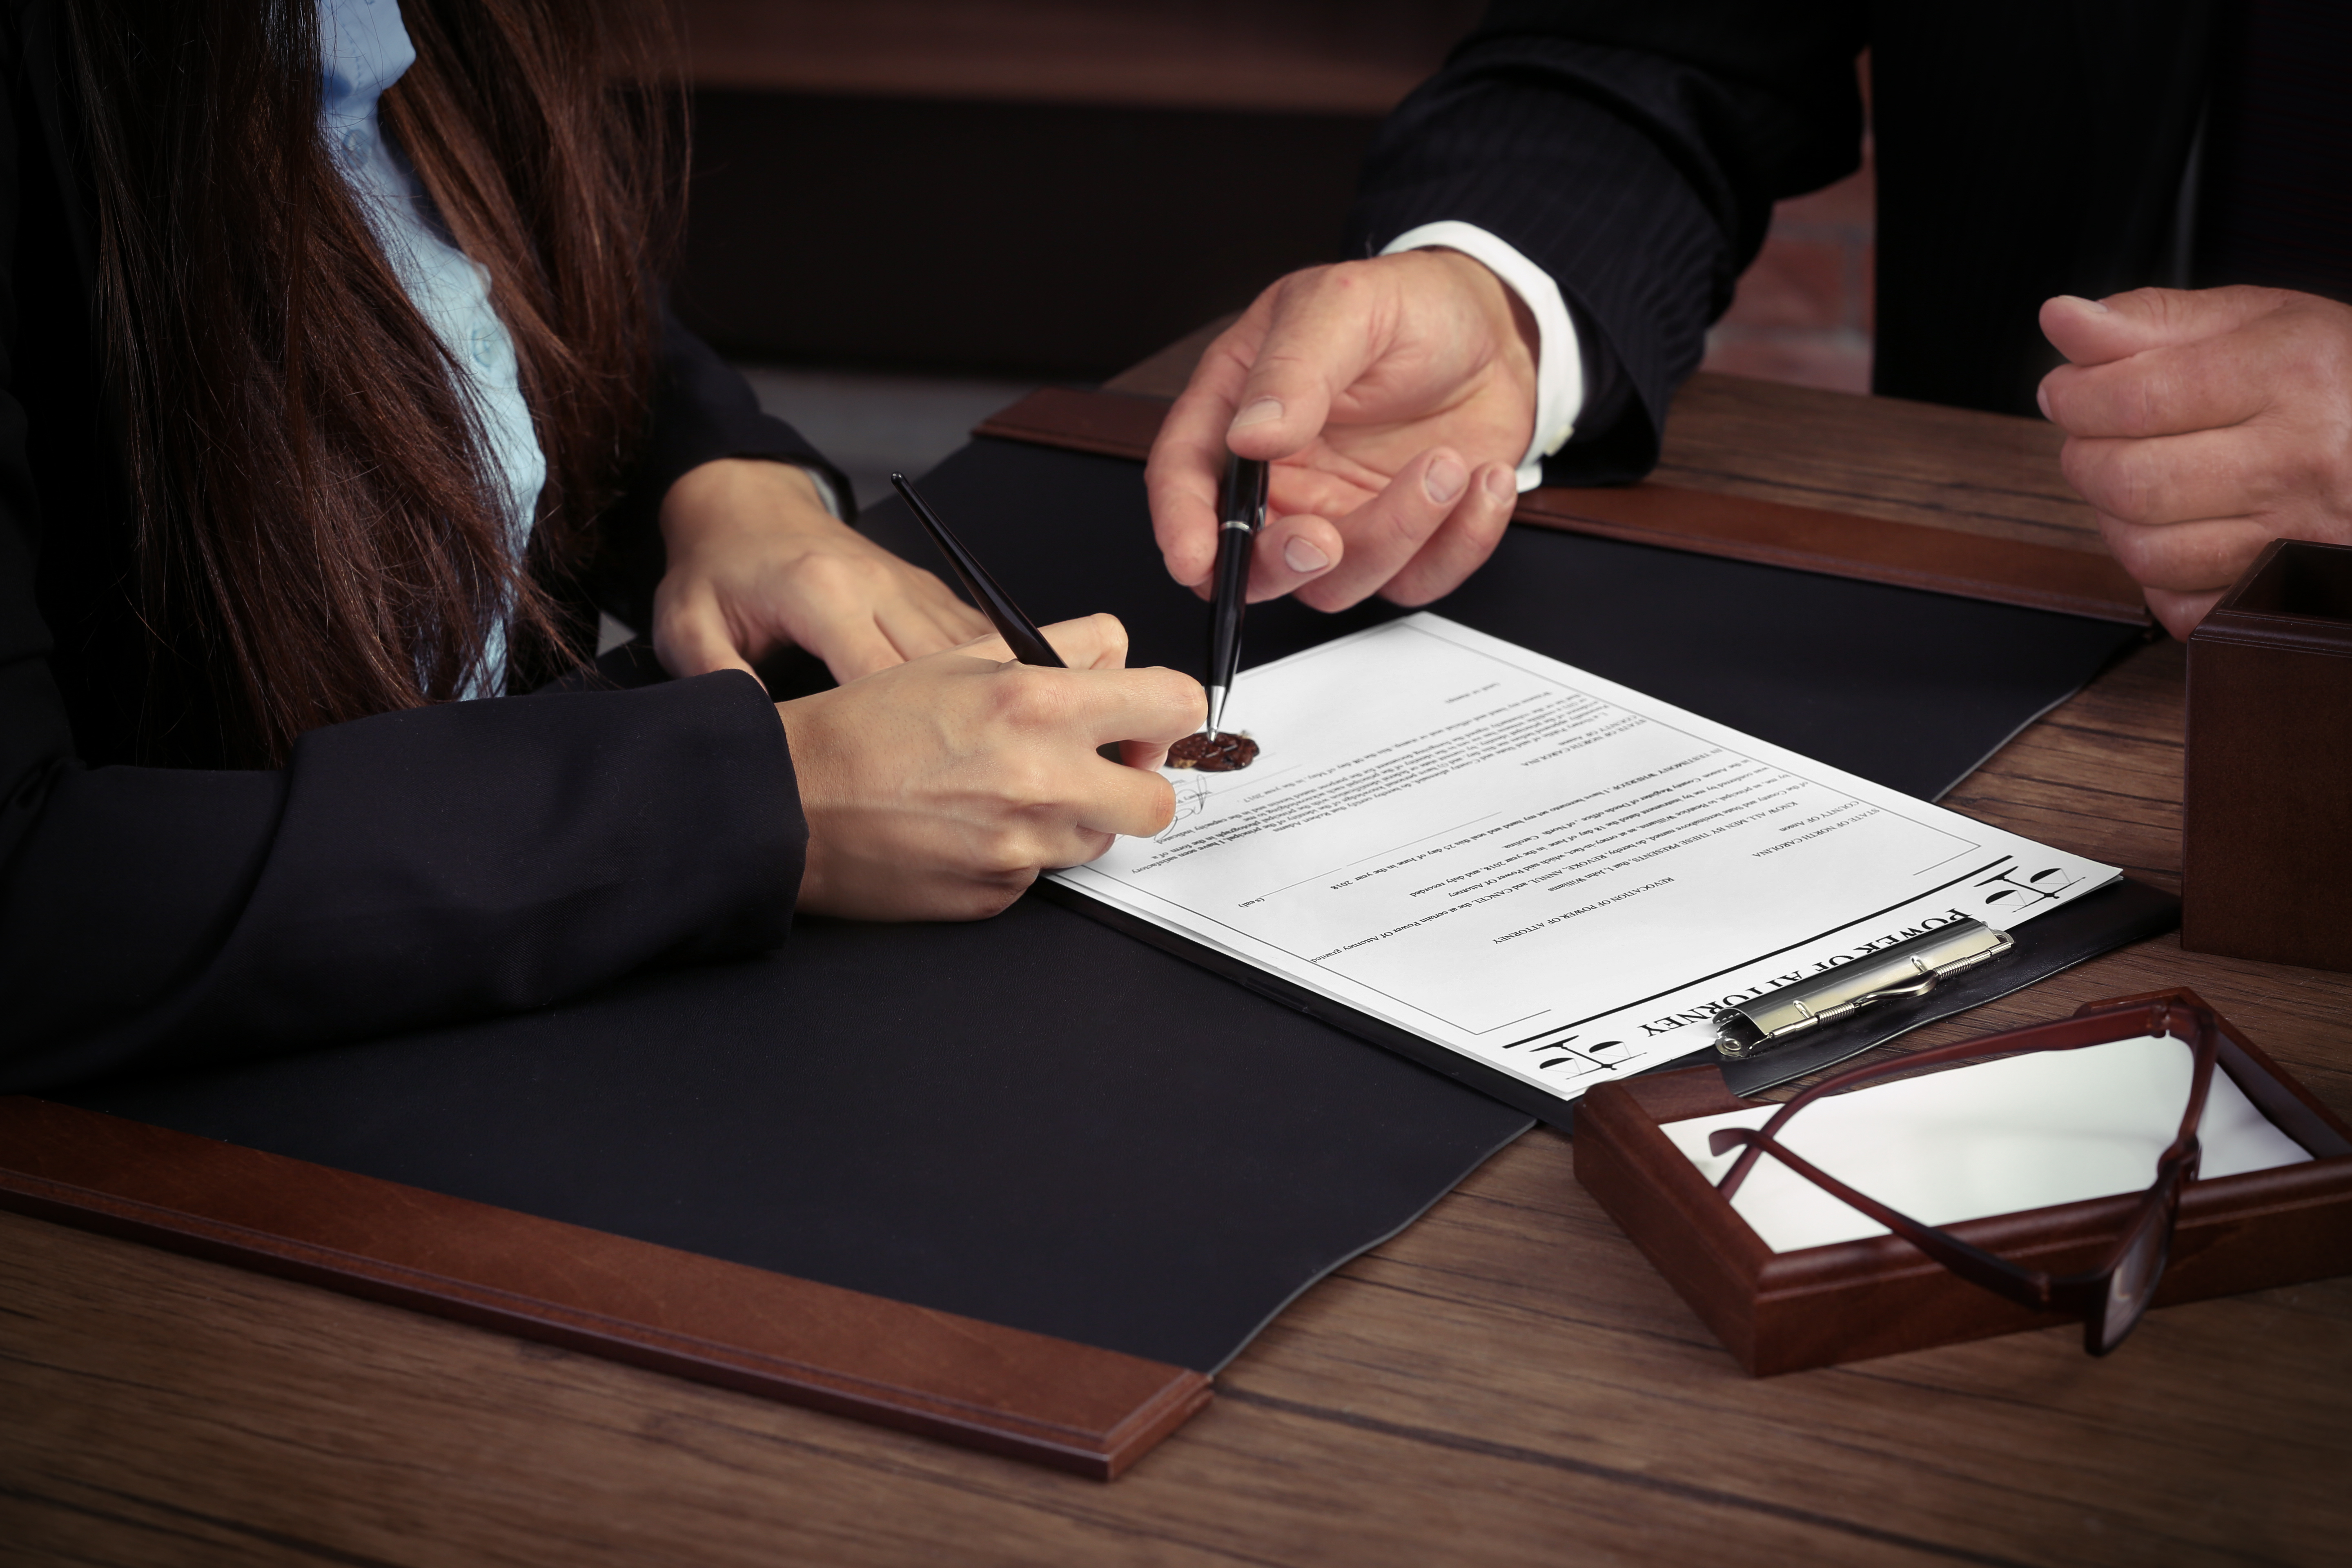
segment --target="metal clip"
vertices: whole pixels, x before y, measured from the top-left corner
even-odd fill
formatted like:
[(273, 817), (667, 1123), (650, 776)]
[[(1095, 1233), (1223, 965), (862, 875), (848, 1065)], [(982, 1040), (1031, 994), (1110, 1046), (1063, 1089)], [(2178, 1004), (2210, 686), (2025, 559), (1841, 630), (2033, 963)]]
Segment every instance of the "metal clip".
[(1790, 1037), (1876, 1003), (1926, 994), (1948, 975), (1998, 956), (2014, 944), (2013, 937), (1975, 920), (1966, 920), (1904, 941), (1811, 978), (1765, 994), (1716, 1015), (1716, 1047), (1723, 1057), (1741, 1060)]

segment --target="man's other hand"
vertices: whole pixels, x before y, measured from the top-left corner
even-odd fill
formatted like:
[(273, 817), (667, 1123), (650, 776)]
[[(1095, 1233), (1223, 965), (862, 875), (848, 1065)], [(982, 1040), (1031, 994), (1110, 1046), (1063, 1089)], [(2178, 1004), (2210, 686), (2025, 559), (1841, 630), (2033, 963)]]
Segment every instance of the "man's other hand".
[(1483, 265), (1457, 252), (1429, 248), (1301, 271), (1276, 281), (1209, 348), (1155, 442), (1146, 474), (1156, 533), (1171, 576), (1206, 595), (1218, 539), (1217, 492), (1228, 451), (1273, 462), (1267, 526), (1257, 541), (1248, 595), (1254, 601), (1291, 593), (1318, 610), (1340, 610), (1375, 593), (1401, 605), (1423, 605), (1453, 590), (1493, 552), (1516, 505), (1515, 469), (1531, 437), (1536, 409), (1537, 331), (1524, 305)]
[(2235, 287), (2193, 291), (2143, 289), (2095, 302), (2063, 295), (2045, 303), (2039, 318), (2046, 336), (2071, 361), (2044, 378), (2039, 397), (2045, 416), (2069, 434), (2061, 459), (2068, 479), (2096, 511), (2105, 538), (2168, 631), (2184, 638), (2270, 540), (2283, 537), (2352, 544), (2352, 309), (2315, 296), (2271, 289)]

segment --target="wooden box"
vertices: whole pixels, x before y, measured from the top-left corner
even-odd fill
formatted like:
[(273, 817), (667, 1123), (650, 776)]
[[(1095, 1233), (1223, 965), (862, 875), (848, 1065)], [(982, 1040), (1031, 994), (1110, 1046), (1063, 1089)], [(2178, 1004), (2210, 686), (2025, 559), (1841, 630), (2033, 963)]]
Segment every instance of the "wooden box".
[(2299, 541), (2273, 541), (2189, 638), (2182, 945), (2192, 951), (2352, 972), (2352, 548)]
[[(1768, 1375), (2066, 1323), (2065, 1316), (2032, 1312), (1950, 1273), (1894, 1235), (1775, 1254), (1660, 1129), (1662, 1123), (1738, 1110), (1754, 1103), (1730, 1094), (1717, 1068), (1704, 1067), (1600, 1087), (1580, 1102), (1574, 1141), (1574, 1173), (1751, 1375)], [(2169, 1265), (2154, 1301), (2155, 1308), (2352, 1272), (2352, 1131), (2227, 1022), (2217, 1062), (2266, 1116), (2315, 1156), (2312, 1162), (2190, 1184), (2183, 1195)], [(1962, 1222), (1945, 1228), (1965, 1240), (2018, 1262), (2058, 1273), (2097, 1267), (2140, 1196), (2134, 1194)], [(2090, 1003), (2082, 1013), (2172, 995), (2195, 1003), (2185, 991)]]

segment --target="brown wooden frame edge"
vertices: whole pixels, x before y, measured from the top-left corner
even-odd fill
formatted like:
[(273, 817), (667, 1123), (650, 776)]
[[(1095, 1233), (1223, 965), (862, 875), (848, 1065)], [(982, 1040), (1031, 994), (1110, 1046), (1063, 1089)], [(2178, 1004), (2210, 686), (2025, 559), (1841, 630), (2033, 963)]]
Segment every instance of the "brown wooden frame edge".
[[(2128, 624), (2151, 625), (2139, 588), (2115, 561), (2105, 555), (1824, 510), (1652, 483), (1591, 489), (1544, 487), (1521, 496), (1514, 522)], [(974, 435), (1138, 460), (1146, 458), (1170, 404), (1166, 398), (1132, 392), (1045, 386), (976, 426)]]
[[(1715, 1068), (1700, 1068), (1598, 1088), (1580, 1102), (1574, 1173), (1750, 1374), (1769, 1375), (2063, 1324), (2067, 1318), (2030, 1312), (1950, 1274), (1898, 1237), (1886, 1236), (1783, 1254), (1773, 1253), (1660, 1131), (1660, 1123), (1743, 1109), (1752, 1103), (1732, 1095)], [(2222, 1063), (2261, 1109), (2316, 1155), (2310, 1163), (2191, 1184), (2184, 1194), (2170, 1266), (2152, 1304), (2161, 1307), (2352, 1272), (2352, 1131), (2225, 1019)], [(2127, 1194), (1964, 1222), (1948, 1228), (1970, 1243), (2055, 1273), (2092, 1266), (2137, 1200)], [(2168, 997), (2202, 1005), (2189, 990), (2166, 990), (2085, 1004), (2078, 1013)]]
[(1114, 1479), (1212, 1399), (1211, 1379), (1194, 1371), (478, 1204), (32, 1098), (0, 1096), (0, 1209), (326, 1288), (752, 1394), (860, 1419), (1104, 1480)]

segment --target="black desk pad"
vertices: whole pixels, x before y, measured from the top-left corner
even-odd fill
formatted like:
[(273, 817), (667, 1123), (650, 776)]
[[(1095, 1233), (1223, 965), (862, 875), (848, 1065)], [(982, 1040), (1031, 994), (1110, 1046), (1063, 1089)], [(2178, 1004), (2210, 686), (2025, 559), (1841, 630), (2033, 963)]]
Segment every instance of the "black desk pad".
[[(783, 952), (764, 961), (639, 976), (593, 997), (520, 1017), (52, 1098), (297, 1158), (1204, 1371), (1216, 1370), (1300, 1289), (1409, 1222), (1529, 1122), (1524, 1113), (1034, 896), (982, 925), (882, 927), (804, 921)], [(1493, 563), (1439, 611), (1916, 795), (1938, 793), (2032, 718), (2079, 686), (2137, 634), (2112, 625), (1563, 534), (1515, 529)], [(1135, 463), (980, 441), (928, 477), (926, 493), (1041, 621), (1109, 607), (1129, 621), (1138, 663), (1199, 664), (1206, 611), (1160, 572)], [(1328, 617), (1286, 603), (1252, 610), (1248, 658), (1256, 663), (1401, 612), (1381, 605)], [(929, 565), (929, 545), (894, 503), (867, 521), (877, 537)]]
[[(1937, 798), (2026, 724), (2077, 689), (2145, 633), (2134, 626), (1536, 528), (1513, 527), (1490, 562), (1454, 595), (1424, 607), (1916, 797)], [(1202, 602), (1167, 579), (1152, 538), (1139, 464), (1005, 441), (976, 440), (919, 482), (925, 497), (1040, 624), (1107, 609), (1122, 616), (1131, 637), (1130, 664), (1163, 664), (1198, 675), (1206, 664), (1207, 616)], [(1242, 661), (1247, 668), (1409, 612), (1378, 601), (1330, 616), (1284, 599), (1250, 607)], [(898, 552), (951, 579), (936, 550), (895, 497), (873, 509), (860, 526)]]
[(519, 1017), (49, 1099), (532, 1214), (1211, 1373), (1323, 1272), (1403, 1226), (1528, 1123), (1525, 1115), (1068, 911), (1033, 899), (984, 924), (889, 927), (810, 920), (772, 960), (644, 975), (590, 999)]

